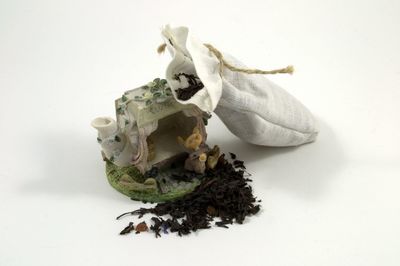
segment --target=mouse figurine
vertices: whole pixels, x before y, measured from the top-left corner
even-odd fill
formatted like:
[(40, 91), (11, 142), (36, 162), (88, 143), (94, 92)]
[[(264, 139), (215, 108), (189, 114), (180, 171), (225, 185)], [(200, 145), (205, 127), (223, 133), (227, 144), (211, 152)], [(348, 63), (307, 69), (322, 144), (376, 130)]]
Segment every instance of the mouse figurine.
[(195, 173), (202, 174), (205, 172), (207, 159), (207, 153), (209, 149), (203, 142), (203, 138), (197, 126), (193, 130), (191, 135), (184, 140), (181, 136), (178, 136), (177, 141), (188, 151), (189, 155), (185, 161), (184, 168), (189, 171), (194, 171)]

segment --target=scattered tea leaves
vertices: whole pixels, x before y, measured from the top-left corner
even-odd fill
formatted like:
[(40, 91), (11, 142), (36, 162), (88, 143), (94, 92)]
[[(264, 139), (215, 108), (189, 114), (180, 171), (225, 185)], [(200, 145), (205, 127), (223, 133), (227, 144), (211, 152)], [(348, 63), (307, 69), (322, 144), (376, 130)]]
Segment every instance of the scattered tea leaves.
[[(258, 213), (260, 209), (257, 199), (253, 195), (252, 188), (247, 184), (251, 180), (244, 175), (244, 162), (236, 159), (233, 164), (229, 163), (222, 154), (217, 165), (214, 169), (207, 171), (201, 183), (192, 193), (188, 194), (177, 200), (161, 203), (152, 208), (141, 208), (137, 210), (123, 214), (117, 217), (118, 219), (126, 215), (138, 215), (140, 219), (144, 214), (153, 214), (156, 216), (151, 218), (152, 224), (149, 229), (154, 232), (156, 237), (160, 237), (161, 233), (174, 232), (181, 236), (189, 234), (198, 230), (211, 228), (211, 222), (216, 220), (215, 226), (227, 228), (229, 224), (237, 223), (242, 224), (246, 217)], [(164, 220), (164, 216), (171, 217)], [(137, 225), (136, 230), (141, 226)]]

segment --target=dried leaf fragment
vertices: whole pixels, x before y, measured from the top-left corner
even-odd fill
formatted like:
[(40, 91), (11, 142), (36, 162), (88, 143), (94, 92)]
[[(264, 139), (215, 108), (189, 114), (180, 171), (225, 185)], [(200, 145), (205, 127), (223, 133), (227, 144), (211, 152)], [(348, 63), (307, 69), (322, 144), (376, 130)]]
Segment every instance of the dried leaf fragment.
[(128, 226), (123, 229), (120, 233), (120, 235), (124, 235), (129, 233), (134, 230), (134, 226), (133, 222), (130, 222)]
[(139, 234), (140, 232), (144, 232), (148, 231), (148, 227), (146, 223), (147, 222), (143, 222), (139, 223), (136, 227), (136, 234)]

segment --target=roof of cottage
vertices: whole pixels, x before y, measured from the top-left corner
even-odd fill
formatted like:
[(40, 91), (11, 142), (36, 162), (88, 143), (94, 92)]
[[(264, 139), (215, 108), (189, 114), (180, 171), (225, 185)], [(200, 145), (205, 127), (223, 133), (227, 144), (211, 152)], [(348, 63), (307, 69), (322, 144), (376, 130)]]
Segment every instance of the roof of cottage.
[(135, 121), (138, 127), (142, 127), (147, 124), (156, 120), (159, 120), (163, 118), (186, 109), (195, 107), (190, 104), (185, 105), (180, 103), (175, 100), (165, 80), (156, 79), (145, 86), (126, 91), (123, 96), (115, 101), (117, 117), (117, 119), (120, 125), (126, 125), (133, 121)]

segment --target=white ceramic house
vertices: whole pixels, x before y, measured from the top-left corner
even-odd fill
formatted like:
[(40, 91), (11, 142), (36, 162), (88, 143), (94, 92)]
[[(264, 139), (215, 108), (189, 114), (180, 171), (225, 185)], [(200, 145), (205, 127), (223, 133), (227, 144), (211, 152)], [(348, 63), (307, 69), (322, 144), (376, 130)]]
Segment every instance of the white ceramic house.
[(98, 130), (98, 141), (102, 148), (103, 156), (108, 160), (118, 166), (135, 166), (142, 174), (154, 166), (161, 168), (170, 164), (177, 158), (185, 153), (185, 148), (176, 140), (179, 136), (186, 138), (192, 134), (193, 128), (197, 127), (205, 143), (207, 137), (204, 122), (208, 116), (196, 106), (191, 104), (182, 104), (177, 102), (172, 95), (170, 90), (165, 80), (156, 79), (144, 86), (125, 92), (123, 96), (115, 101), (116, 113), (116, 122), (113, 118), (107, 117), (98, 117), (92, 121), (92, 126)]

